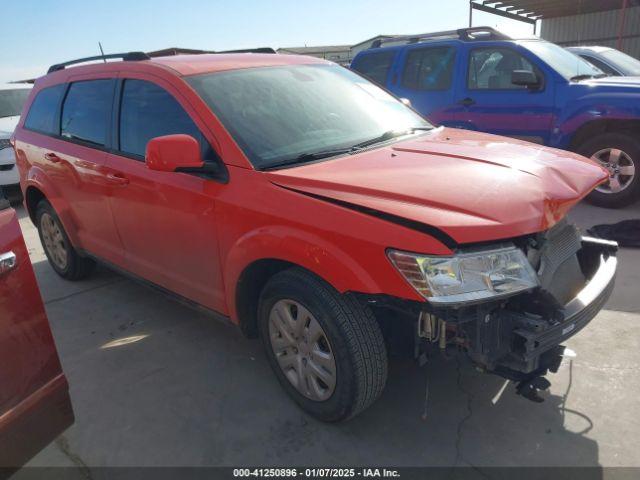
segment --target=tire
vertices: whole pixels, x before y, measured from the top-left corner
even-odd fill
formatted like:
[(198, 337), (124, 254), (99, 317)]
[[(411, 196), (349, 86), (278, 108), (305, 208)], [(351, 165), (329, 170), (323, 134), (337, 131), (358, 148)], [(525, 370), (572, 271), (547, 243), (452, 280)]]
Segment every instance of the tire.
[[(605, 133), (585, 142), (577, 149), (577, 153), (594, 160), (610, 170), (612, 175), (610, 182), (597, 188), (587, 197), (587, 201), (595, 205), (607, 208), (619, 208), (631, 204), (640, 198), (640, 141), (630, 135), (622, 133)], [(619, 172), (630, 172), (633, 175), (623, 175)], [(622, 187), (618, 192), (611, 191)], [(607, 164), (612, 165), (607, 168)]]
[[(321, 279), (301, 269), (295, 268), (277, 273), (268, 281), (261, 294), (258, 313), (259, 329), (269, 362), (283, 388), (304, 411), (321, 421), (336, 422), (351, 418), (370, 406), (381, 394), (387, 378), (387, 355), (382, 333), (370, 309), (361, 303), (351, 294), (341, 295)], [(287, 346), (276, 354), (277, 346), (290, 345), (275, 324), (284, 317), (279, 316), (283, 308), (291, 314), (290, 319), (298, 322), (303, 319), (303, 323), (281, 323), (280, 327), (295, 325), (302, 327), (298, 330), (298, 348)], [(317, 358), (323, 358), (323, 365), (329, 364), (328, 356), (334, 359), (334, 369), (323, 367), (321, 376), (313, 376), (318, 371)], [(298, 372), (311, 372), (298, 387), (293, 384), (303, 377)], [(296, 368), (285, 370), (279, 362), (295, 364)], [(306, 343), (301, 339), (306, 336), (308, 341), (307, 352), (303, 352)], [(295, 337), (295, 327), (288, 332)], [(308, 364), (302, 357), (307, 354)], [(330, 372), (334, 374), (332, 384)], [(314, 337), (321, 339), (315, 342)], [(318, 334), (318, 324), (321, 330)]]
[[(87, 277), (93, 270), (95, 266), (95, 262), (91, 259), (79, 255), (72, 245), (57, 214), (49, 202), (45, 200), (41, 200), (36, 207), (36, 223), (41, 243), (50, 264), (56, 273), (64, 279), (73, 281), (80, 280)], [(63, 260), (61, 255), (65, 255)]]

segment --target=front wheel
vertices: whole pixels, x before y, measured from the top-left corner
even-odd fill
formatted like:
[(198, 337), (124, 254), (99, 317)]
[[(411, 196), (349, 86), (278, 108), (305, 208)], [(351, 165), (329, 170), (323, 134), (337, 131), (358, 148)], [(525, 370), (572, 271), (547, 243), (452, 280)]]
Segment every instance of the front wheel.
[(263, 342), (270, 364), (282, 386), (303, 410), (322, 421), (334, 422), (344, 420), (354, 416), (365, 409), (379, 397), (385, 385), (387, 374), (387, 360), (385, 344), (379, 327), (370, 309), (363, 305), (354, 296), (340, 294), (322, 280), (303, 270), (295, 268), (278, 273), (269, 280), (261, 295), (259, 307), (259, 326)]
[(608, 133), (597, 136), (586, 142), (579, 147), (577, 153), (592, 159), (605, 168), (609, 174), (609, 178), (607, 182), (597, 187), (587, 198), (591, 204), (608, 208), (619, 208), (631, 204), (640, 197), (640, 180), (636, 170), (640, 163), (640, 141), (629, 135), (618, 133)]

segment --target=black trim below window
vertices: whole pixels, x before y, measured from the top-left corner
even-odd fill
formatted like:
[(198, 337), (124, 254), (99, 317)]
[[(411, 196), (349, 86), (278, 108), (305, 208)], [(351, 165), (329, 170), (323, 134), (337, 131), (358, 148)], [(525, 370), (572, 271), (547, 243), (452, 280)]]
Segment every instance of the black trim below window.
[(400, 216), (384, 212), (367, 207), (336, 199), (288, 187), (274, 183), (276, 185), (284, 189), (336, 205), (396, 224), (428, 235), (438, 240), (448, 248), (454, 250), (459, 244), (451, 237), (441, 230), (433, 226), (404, 218)]

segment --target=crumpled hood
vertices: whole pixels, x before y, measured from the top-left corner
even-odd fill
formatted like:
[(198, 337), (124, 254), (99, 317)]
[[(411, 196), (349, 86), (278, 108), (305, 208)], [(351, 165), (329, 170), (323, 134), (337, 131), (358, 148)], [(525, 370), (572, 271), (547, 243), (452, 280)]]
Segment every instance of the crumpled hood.
[(266, 173), (274, 184), (319, 198), (374, 210), (438, 228), (459, 243), (481, 242), (515, 237), (547, 229), (563, 217), (567, 211), (607, 177), (606, 171), (589, 160), (573, 153), (497, 136), (455, 129), (439, 128), (426, 134), (363, 153)]

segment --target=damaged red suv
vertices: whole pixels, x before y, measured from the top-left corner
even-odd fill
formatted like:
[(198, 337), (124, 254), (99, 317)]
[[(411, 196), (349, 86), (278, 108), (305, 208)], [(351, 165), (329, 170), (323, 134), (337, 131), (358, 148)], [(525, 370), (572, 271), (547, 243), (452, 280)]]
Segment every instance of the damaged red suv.
[(61, 277), (74, 281), (87, 276), (98, 261), (230, 319), (249, 336), (261, 336), (269, 362), (282, 386), (305, 411), (325, 421), (344, 420), (364, 410), (381, 394), (387, 377), (387, 347), (398, 332), (410, 331), (411, 351), (463, 351), (484, 370), (519, 382), (519, 392), (538, 401), (537, 390), (548, 385), (543, 375), (558, 368), (564, 348), (559, 344), (586, 326), (601, 308), (612, 290), (616, 267), (615, 244), (586, 238), (563, 219), (570, 208), (608, 177), (604, 169), (575, 154), (490, 135), (434, 127), (405, 104), (352, 71), (323, 60), (299, 56), (247, 53), (182, 56), (150, 59), (141, 53), (128, 53), (119, 61), (70, 67), (78, 61), (53, 66), (36, 84), (15, 134), (15, 147), (27, 209), (38, 230), (51, 265)]

